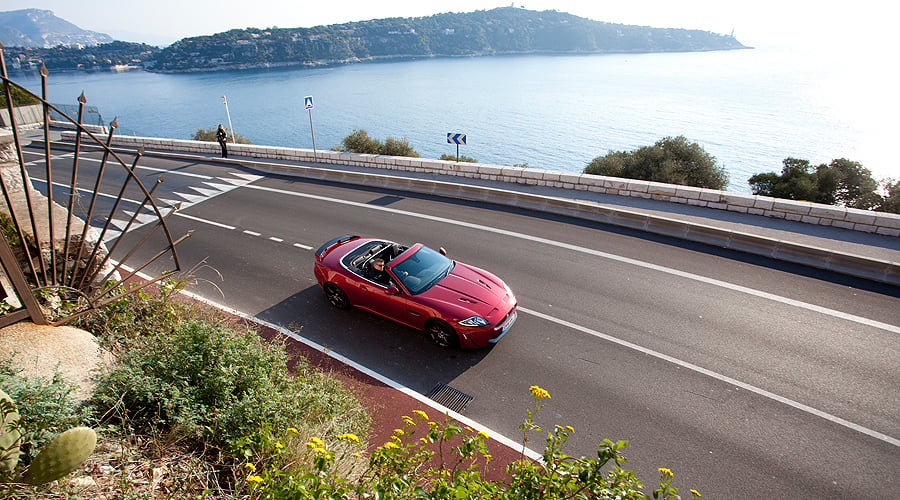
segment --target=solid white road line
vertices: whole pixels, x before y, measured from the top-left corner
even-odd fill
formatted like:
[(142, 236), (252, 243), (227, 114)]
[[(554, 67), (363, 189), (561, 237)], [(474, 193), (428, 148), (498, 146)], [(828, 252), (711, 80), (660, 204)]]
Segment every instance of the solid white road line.
[(667, 355), (586, 327), (579, 325), (526, 308), (519, 305), (518, 310), (542, 319), (622, 346), (643, 353), (721, 381), (813, 415), (893, 445), (900, 447), (900, 439), (867, 428), (809, 406), (762, 389), (727, 376)]
[(841, 319), (900, 334), (900, 326), (885, 323), (777, 295), (743, 286), (634, 259), (562, 242), (516, 232), (473, 223), (364, 203), (326, 197), (261, 186), (248, 185), (247, 188), (340, 204), (412, 217), (459, 226), (521, 239), (591, 255), (640, 267), (692, 280), (808, 310)]

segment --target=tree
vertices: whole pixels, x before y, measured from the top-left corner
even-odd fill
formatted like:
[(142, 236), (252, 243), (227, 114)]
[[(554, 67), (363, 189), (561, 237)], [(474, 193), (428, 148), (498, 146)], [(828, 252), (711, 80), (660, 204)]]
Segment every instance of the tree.
[(882, 204), (876, 209), (880, 211), (900, 214), (900, 180), (895, 181), (891, 179), (885, 179), (882, 183), (885, 195), (882, 199)]
[(644, 180), (721, 190), (727, 186), (728, 180), (724, 167), (718, 166), (715, 158), (707, 153), (699, 144), (689, 141), (683, 136), (662, 138), (651, 146), (642, 147), (632, 152), (620, 151), (613, 151), (604, 156), (595, 158), (584, 169), (584, 173)]
[(783, 167), (780, 175), (773, 172), (756, 174), (748, 180), (753, 194), (767, 196), (864, 209), (875, 209), (882, 205), (882, 197), (877, 193), (878, 183), (872, 177), (871, 172), (859, 163), (845, 159), (835, 159), (829, 165), (821, 164), (813, 169), (808, 160), (788, 157), (783, 162)]
[(879, 205), (881, 201), (880, 197), (876, 192), (879, 184), (872, 176), (871, 171), (863, 167), (860, 163), (843, 158), (832, 161), (829, 167), (835, 169), (841, 173), (841, 178), (836, 187), (836, 198), (839, 203), (849, 207), (863, 209), (871, 209)]

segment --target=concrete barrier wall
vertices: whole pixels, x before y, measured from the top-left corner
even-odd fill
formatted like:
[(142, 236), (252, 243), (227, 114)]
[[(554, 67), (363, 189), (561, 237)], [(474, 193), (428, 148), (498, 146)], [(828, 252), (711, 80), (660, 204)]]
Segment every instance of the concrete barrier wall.
[[(28, 125), (38, 123), (43, 123), (43, 107), (38, 104), (14, 107), (14, 113), (17, 125)], [(0, 126), (5, 127), (9, 127), (11, 126), (9, 114), (8, 110), (4, 108), (0, 112)]]
[[(472, 178), (531, 185), (544, 186), (650, 199), (717, 209), (891, 236), (900, 237), (900, 215), (738, 193), (636, 180), (526, 168), (428, 159), (312, 150), (308, 149), (238, 144), (229, 144), (229, 153), (238, 156), (309, 163), (334, 164)], [(112, 144), (116, 146), (212, 155), (221, 154), (217, 143), (200, 141), (115, 135)], [(74, 140), (74, 132), (62, 132), (63, 140)]]

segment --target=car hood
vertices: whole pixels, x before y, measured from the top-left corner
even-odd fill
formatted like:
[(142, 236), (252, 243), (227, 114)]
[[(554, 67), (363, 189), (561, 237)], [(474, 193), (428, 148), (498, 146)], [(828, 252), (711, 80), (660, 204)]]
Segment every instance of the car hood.
[(459, 262), (456, 262), (451, 272), (434, 286), (422, 294), (424, 298), (445, 303), (451, 306), (464, 308), (477, 315), (487, 318), (506, 301), (511, 299), (510, 295), (505, 288), (503, 282), (496, 276), (482, 269)]

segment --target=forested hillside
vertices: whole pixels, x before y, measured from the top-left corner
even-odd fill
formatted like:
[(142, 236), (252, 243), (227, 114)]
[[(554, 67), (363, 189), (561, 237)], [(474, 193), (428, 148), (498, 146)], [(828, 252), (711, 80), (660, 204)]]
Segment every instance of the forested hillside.
[(449, 13), (417, 18), (390, 18), (308, 28), (237, 29), (214, 35), (181, 39), (160, 52), (152, 69), (159, 71), (195, 71), (262, 66), (331, 64), (394, 57), (458, 56), (540, 52), (661, 52), (723, 50), (746, 48), (733, 37), (705, 31), (643, 27), (599, 22), (556, 11), (540, 12), (511, 7), (457, 14)]

